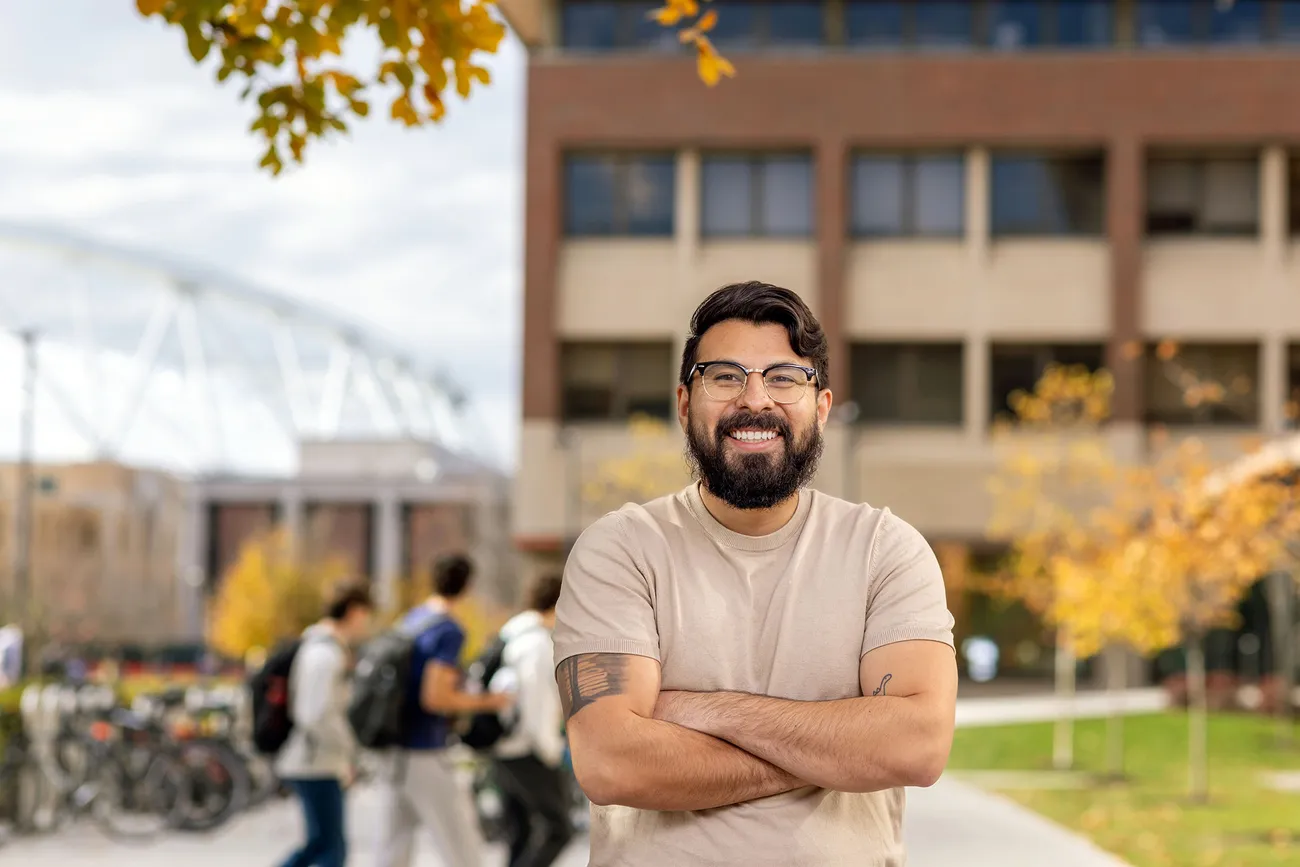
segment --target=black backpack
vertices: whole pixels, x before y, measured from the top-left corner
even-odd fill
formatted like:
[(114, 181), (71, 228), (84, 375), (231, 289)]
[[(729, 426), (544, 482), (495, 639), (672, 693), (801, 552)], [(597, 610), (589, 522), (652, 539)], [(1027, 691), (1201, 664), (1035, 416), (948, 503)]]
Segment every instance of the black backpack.
[(412, 626), (400, 625), (388, 630), (370, 641), (361, 650), (354, 670), (348, 718), (360, 746), (369, 749), (380, 749), (404, 744), (410, 707), (418, 701), (418, 696), (411, 693), (411, 659), (416, 639), (424, 632), (445, 618), (445, 614), (430, 612), (429, 616), (416, 621)]
[(252, 741), (257, 751), (263, 755), (273, 755), (279, 751), (287, 740), (293, 728), (293, 723), (289, 710), (289, 676), (291, 667), (303, 640), (299, 637), (283, 642), (276, 646), (258, 671), (249, 677), (247, 684), (250, 691), (253, 717)]
[[(459, 742), (477, 751), (488, 750), (511, 730), (512, 725), (507, 725), (496, 711), (485, 711), (471, 714), (463, 729), (458, 732)], [(482, 650), (469, 667), (466, 674), (467, 692), (487, 693), (491, 680), (503, 665), (504, 652), (507, 642), (499, 634)]]

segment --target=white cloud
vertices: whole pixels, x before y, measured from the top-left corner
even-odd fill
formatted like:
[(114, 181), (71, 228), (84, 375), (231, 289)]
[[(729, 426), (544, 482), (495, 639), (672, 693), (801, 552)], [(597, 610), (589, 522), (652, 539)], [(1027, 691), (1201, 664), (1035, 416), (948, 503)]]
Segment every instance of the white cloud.
[(216, 83), (210, 63), (195, 67), (179, 33), (136, 15), (132, 3), (79, 2), (15, 4), (0, 35), (0, 219), (45, 224), (215, 267), (260, 285), (329, 306), (375, 324), (472, 385), (507, 462), (513, 462), (517, 423), (518, 310), (520, 294), (523, 50), (510, 38), (490, 64), (495, 81), (465, 102), (453, 101), (441, 126), (411, 131), (374, 112), (345, 138), (309, 147), (308, 164), (274, 180), (256, 167), (261, 143), (247, 131), (253, 107), (238, 100), (237, 86)]

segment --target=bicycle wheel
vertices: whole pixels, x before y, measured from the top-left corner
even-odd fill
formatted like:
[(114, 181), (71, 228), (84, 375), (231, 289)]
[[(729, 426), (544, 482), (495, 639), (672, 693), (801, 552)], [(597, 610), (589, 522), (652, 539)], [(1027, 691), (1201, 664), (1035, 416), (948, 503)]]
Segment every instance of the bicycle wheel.
[(166, 830), (176, 825), (189, 809), (191, 782), (184, 767), (171, 756), (163, 753), (151, 753), (139, 762), (139, 756), (126, 756), (115, 753), (101, 757), (91, 777), (90, 788), (90, 809), (97, 826), (109, 837), (122, 842), (149, 842)]
[(213, 739), (180, 743), (176, 751), (179, 762), (188, 775), (190, 797), (186, 810), (177, 817), (176, 829), (191, 832), (211, 831), (222, 826), (249, 805), (252, 795), (252, 783), (248, 767), (241, 757), (229, 746)]

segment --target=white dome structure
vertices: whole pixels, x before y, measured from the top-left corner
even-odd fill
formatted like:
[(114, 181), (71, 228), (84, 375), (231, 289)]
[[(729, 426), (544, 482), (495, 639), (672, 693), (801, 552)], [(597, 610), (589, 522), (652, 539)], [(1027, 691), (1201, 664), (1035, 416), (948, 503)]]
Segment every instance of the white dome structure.
[(14, 460), (20, 451), (26, 333), (34, 335), (37, 380), (32, 444), (37, 462), (112, 460), (192, 476), (293, 474), (299, 442), (337, 439), (430, 441), (477, 464), (495, 464), (484, 428), (465, 396), (448, 378), (395, 340), (343, 316), (248, 284), (219, 271), (45, 227), (0, 222), (0, 459)]

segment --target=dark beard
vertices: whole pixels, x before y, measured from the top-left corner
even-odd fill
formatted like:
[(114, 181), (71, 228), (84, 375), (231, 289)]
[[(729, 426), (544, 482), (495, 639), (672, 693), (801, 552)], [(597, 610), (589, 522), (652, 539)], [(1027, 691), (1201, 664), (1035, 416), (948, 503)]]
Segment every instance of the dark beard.
[[(774, 414), (755, 414), (747, 410), (741, 410), (720, 419), (711, 439), (692, 420), (688, 423), (686, 440), (687, 460), (695, 475), (712, 494), (736, 509), (748, 510), (770, 508), (786, 500), (812, 480), (824, 447), (822, 433), (816, 424), (811, 425), (800, 442), (796, 442), (786, 419)], [(764, 453), (737, 453), (729, 457), (725, 451), (726, 432), (737, 428), (775, 431), (781, 435), (783, 453), (775, 456)]]

